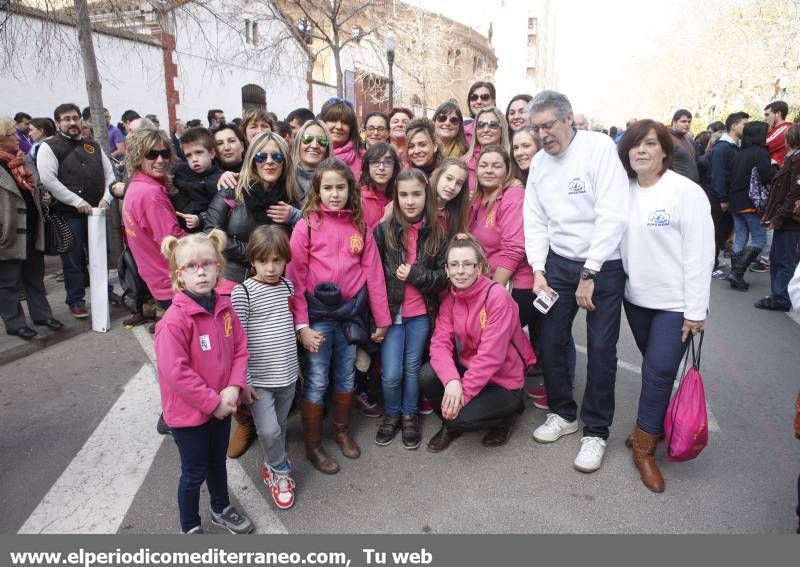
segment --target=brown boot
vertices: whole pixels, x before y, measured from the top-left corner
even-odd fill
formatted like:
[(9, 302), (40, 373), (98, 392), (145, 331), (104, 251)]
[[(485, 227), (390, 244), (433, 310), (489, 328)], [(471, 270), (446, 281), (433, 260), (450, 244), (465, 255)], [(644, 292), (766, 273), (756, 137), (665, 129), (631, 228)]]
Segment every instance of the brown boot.
[(453, 440), (461, 436), (463, 432), (449, 429), (443, 422), (440, 430), (430, 439), (427, 446), (427, 450), (432, 453), (438, 453), (447, 449)]
[(241, 406), (233, 416), (238, 425), (233, 436), (229, 442), (227, 456), (233, 459), (238, 458), (244, 454), (256, 437), (256, 431), (254, 422), (251, 413)]
[(305, 450), (306, 456), (316, 469), (325, 474), (335, 474), (340, 470), (339, 466), (335, 459), (326, 452), (321, 443), (322, 425), (324, 414), (324, 406), (305, 400), (301, 400), (301, 412)]
[[(635, 430), (631, 432), (631, 434), (626, 438), (625, 442), (625, 446), (630, 449), (634, 448), (633, 447), (633, 442), (635, 431)], [(658, 435), (658, 443), (662, 442), (665, 438), (665, 437), (664, 433), (662, 433)]]
[(633, 438), (633, 461), (639, 470), (641, 479), (643, 483), (649, 490), (659, 493), (665, 491), (665, 483), (662, 475), (655, 461), (654, 454), (659, 440), (659, 436), (646, 433), (637, 426), (634, 431)]
[(333, 393), (333, 424), (335, 437), (335, 441), (340, 448), (345, 457), (353, 459), (359, 458), (361, 454), (359, 446), (352, 437), (349, 430), (350, 422), (351, 410), (353, 402), (354, 392), (344, 393)]

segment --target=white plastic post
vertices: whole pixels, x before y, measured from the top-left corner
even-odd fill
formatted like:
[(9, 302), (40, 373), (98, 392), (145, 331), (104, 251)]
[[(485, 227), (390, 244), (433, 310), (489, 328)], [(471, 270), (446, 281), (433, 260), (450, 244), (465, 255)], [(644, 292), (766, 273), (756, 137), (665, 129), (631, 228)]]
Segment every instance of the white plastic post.
[(88, 241), (90, 288), (90, 301), (92, 325), (92, 330), (98, 332), (108, 332), (110, 328), (110, 319), (108, 295), (107, 239), (106, 234), (106, 209), (94, 208), (88, 218)]

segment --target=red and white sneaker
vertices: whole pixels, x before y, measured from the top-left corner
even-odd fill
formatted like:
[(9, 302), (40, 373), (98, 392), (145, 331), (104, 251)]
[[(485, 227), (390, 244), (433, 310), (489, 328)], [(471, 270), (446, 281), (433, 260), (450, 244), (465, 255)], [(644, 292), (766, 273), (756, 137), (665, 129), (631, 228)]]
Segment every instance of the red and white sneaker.
[(547, 396), (544, 384), (540, 384), (540, 385), (532, 388), (526, 391), (526, 395), (530, 398), (534, 399), (534, 400), (542, 398), (546, 399)]
[(549, 408), (548, 401), (546, 397), (542, 398), (536, 398), (533, 400), (533, 404), (536, 408), (545, 410), (549, 410)]
[(295, 498), (294, 490), (295, 486), (295, 482), (290, 475), (290, 471), (285, 473), (277, 472), (271, 469), (267, 465), (262, 465), (262, 475), (264, 480), (276, 505), (281, 509), (287, 509), (293, 506)]
[(419, 413), (422, 415), (429, 415), (433, 413), (433, 407), (429, 401), (425, 398), (421, 398), (419, 401)]

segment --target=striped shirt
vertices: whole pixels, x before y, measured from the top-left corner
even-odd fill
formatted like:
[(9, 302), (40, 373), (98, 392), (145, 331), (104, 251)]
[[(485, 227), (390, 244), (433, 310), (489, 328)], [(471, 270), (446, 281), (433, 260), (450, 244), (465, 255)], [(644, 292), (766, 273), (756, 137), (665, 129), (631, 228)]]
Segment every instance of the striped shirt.
[(289, 280), (282, 278), (279, 284), (271, 285), (249, 278), (245, 282), (234, 287), (231, 296), (231, 301), (248, 337), (248, 348), (250, 355), (248, 366), (247, 381), (252, 387), (275, 388), (291, 385), (298, 379), (299, 367), (294, 321), (289, 304), (295, 288)]

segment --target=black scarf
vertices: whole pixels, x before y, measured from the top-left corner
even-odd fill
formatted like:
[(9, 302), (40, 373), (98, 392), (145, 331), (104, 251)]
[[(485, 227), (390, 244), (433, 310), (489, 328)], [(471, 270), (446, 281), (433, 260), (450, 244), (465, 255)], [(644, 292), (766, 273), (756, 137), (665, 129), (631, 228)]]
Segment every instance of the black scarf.
[(288, 202), (288, 198), (285, 185), (283, 184), (277, 184), (267, 191), (263, 187), (260, 183), (255, 183), (250, 186), (248, 191), (244, 191), (244, 203), (248, 210), (256, 225), (269, 224), (273, 224), (273, 222), (267, 215), (267, 211), (270, 206), (277, 205), (280, 201)]

